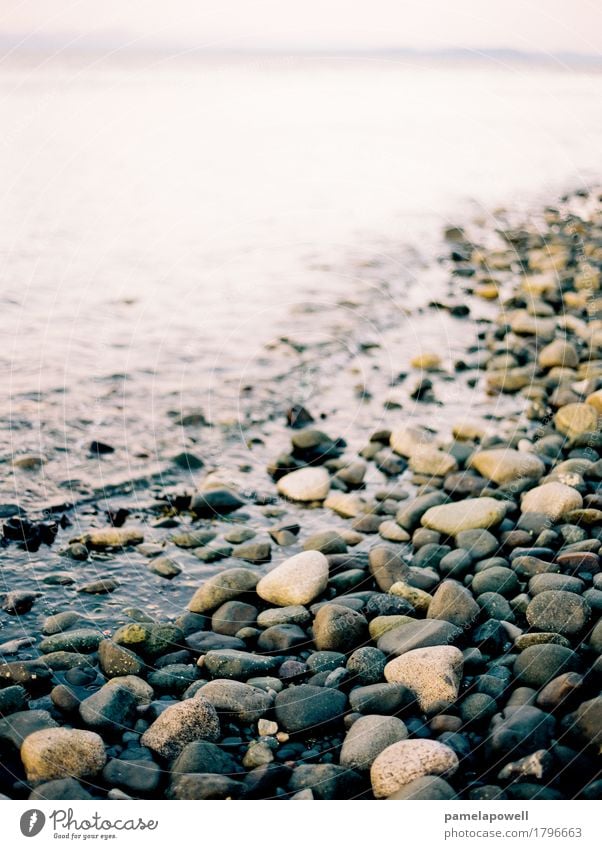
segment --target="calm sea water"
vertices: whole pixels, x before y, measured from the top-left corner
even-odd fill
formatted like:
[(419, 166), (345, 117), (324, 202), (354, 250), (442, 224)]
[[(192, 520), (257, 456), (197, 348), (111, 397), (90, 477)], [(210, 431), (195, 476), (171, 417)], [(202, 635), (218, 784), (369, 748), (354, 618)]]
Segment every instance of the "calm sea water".
[[(122, 469), (132, 473), (200, 440), (175, 424), (178, 414), (200, 411), (223, 428), (245, 416), (268, 414), (277, 376), (293, 371), (277, 399), (303, 400), (308, 386), (331, 380), (348, 352), (388, 322), (437, 286), (424, 267), (444, 222), (478, 214), (489, 216), (498, 205), (522, 207), (599, 176), (602, 141), (602, 75), (497, 66), (423, 66), (381, 59), (255, 58), (251, 59), (44, 57), (0, 61), (0, 327), (1, 459), (5, 471), (2, 500), (39, 504), (71, 488), (84, 493)], [(91, 439), (106, 440), (118, 449), (102, 481), (85, 450)], [(46, 461), (41, 470), (12, 472), (15, 456), (37, 454)], [(244, 407), (254, 385), (263, 379), (266, 389), (255, 409)], [(319, 353), (310, 364), (298, 364), (299, 346), (311, 344)]]

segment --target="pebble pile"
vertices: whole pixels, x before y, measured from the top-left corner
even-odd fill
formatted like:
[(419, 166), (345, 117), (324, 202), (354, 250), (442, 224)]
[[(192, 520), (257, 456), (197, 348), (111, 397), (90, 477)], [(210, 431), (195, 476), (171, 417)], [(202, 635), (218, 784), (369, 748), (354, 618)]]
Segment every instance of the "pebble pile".
[[(157, 798), (184, 799), (595, 799), (602, 793), (596, 760), (601, 745), (602, 547), (602, 206), (594, 195), (582, 199), (578, 214), (568, 206), (545, 211), (545, 224), (504, 231), (495, 247), (473, 243), (461, 228), (449, 229), (447, 264), (467, 303), (500, 302), (495, 319), (476, 326), (477, 342), (450, 374), (471, 371), (483, 387), (486, 414), (450, 423), (447, 434), (419, 426), (401, 409), (397, 428), (367, 433), (359, 454), (317, 427), (306, 410), (281, 425), (290, 444), (266, 471), (269, 498), (251, 497), (199, 472), (198, 492), (170, 494), (154, 527), (165, 528), (165, 543), (145, 542), (145, 525), (122, 521), (74, 535), (64, 550), (65, 559), (84, 563), (98, 551), (115, 557), (134, 548), (148, 558), (149, 569), (168, 582), (182, 579), (181, 553), (221, 568), (191, 591), (188, 608), (166, 620), (136, 608), (116, 613), (114, 628), (101, 631), (75, 609), (57, 609), (29, 639), (0, 649), (8, 655), (0, 665), (0, 793), (6, 798), (54, 799)], [(421, 352), (406, 367), (419, 381), (415, 404), (436, 404), (438, 380), (450, 380), (444, 365), (447, 351)], [(4, 518), (4, 544), (26, 544), (31, 534), (53, 545), (56, 529), (18, 514)], [(38, 587), (4, 594), (1, 615), (27, 617), (40, 596)], [(102, 597), (119, 587), (115, 577), (102, 577), (77, 589)], [(517, 413), (508, 419), (496, 414), (496, 399), (514, 397)], [(304, 531), (303, 516), (320, 516), (321, 531)]]

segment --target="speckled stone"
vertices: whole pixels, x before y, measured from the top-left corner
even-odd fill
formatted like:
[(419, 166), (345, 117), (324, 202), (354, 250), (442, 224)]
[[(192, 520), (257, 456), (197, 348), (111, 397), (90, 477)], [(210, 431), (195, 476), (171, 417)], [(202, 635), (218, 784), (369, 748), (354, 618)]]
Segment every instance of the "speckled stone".
[(458, 648), (451, 646), (434, 646), (412, 650), (389, 662), (385, 668), (385, 677), (388, 682), (401, 684), (414, 693), (421, 711), (427, 714), (437, 713), (453, 704), (457, 700), (463, 669), (463, 654)]
[(456, 753), (449, 747), (439, 742), (425, 739), (400, 741), (388, 747), (374, 761), (370, 774), (374, 795), (378, 798), (389, 797), (411, 782), (426, 775), (437, 775), (442, 776), (454, 774), (458, 768), (459, 762)]

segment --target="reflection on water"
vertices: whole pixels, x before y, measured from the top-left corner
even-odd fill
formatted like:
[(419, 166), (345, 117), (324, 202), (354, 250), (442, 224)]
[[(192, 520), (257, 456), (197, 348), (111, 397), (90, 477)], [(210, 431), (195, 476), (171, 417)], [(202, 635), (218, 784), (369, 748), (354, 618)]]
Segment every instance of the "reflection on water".
[[(215, 464), (224, 446), (222, 430), (180, 428), (177, 417), (199, 411), (242, 445), (238, 424), (268, 417), (289, 402), (331, 392), (349, 356), (388, 326), (400, 325), (407, 307), (425, 297), (441, 278), (422, 268), (443, 219), (501, 203), (523, 204), (532, 198), (587, 179), (597, 165), (602, 132), (600, 77), (525, 68), (410, 67), (407, 62), (360, 59), (167, 60), (158, 55), (131, 60), (51, 59), (5, 62), (0, 68), (0, 112), (5, 133), (0, 148), (0, 311), (3, 426), (0, 432), (0, 457), (5, 466), (2, 501), (36, 505), (87, 494), (125, 477), (165, 470), (165, 459), (191, 446)], [(87, 452), (92, 439), (104, 440), (117, 450), (105, 460)], [(29, 458), (13, 477), (12, 460), (23, 455)]]

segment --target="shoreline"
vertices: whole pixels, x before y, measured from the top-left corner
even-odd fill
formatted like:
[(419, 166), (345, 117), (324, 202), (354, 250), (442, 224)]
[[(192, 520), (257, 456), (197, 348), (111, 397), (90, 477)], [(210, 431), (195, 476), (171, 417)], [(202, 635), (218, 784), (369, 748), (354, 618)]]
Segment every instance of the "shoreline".
[[(0, 792), (11, 798), (37, 798), (270, 798), (407, 798), (520, 799), (595, 798), (600, 791), (591, 754), (600, 725), (596, 657), (601, 647), (599, 557), (602, 534), (600, 391), (602, 371), (599, 285), (602, 229), (599, 200), (572, 197), (561, 213), (544, 212), (547, 231), (513, 232), (505, 247), (475, 246), (461, 230), (448, 234), (449, 254), (442, 267), (451, 281), (438, 305), (408, 319), (401, 331), (413, 332), (415, 362), (408, 362), (408, 339), (387, 340), (386, 355), (397, 383), (387, 389), (387, 369), (371, 355), (375, 340), (368, 339), (359, 359), (355, 406), (294, 429), (280, 419), (267, 422), (250, 451), (234, 450), (230, 462), (258, 466), (278, 438), (284, 453), (263, 463), (260, 488), (228, 487), (230, 468), (195, 494), (159, 483), (101, 529), (89, 529), (103, 517), (103, 506), (78, 512), (70, 529), (3, 518), (9, 553), (23, 533), (42, 542), (22, 588), (2, 602), (23, 630), (0, 668), (0, 747), (7, 759), (0, 776)], [(140, 587), (141, 611), (95, 613), (95, 601), (118, 589), (123, 561), (145, 582), (150, 571), (163, 582), (161, 615), (153, 623), (155, 585)], [(56, 529), (55, 549), (73, 537), (52, 584), (36, 576), (36, 559), (43, 560)], [(49, 613), (41, 655), (29, 622), (43, 604)], [(77, 593), (69, 606), (36, 594), (70, 582)], [(466, 347), (461, 326), (467, 317), (476, 321), (474, 339)], [(588, 203), (598, 210), (592, 222), (584, 221)], [(81, 763), (69, 761), (68, 748), (79, 750)], [(201, 481), (210, 466), (190, 474)], [(434, 339), (419, 336), (423, 324)], [(505, 305), (495, 314), (500, 292)], [(396, 418), (409, 426), (388, 426)]]

